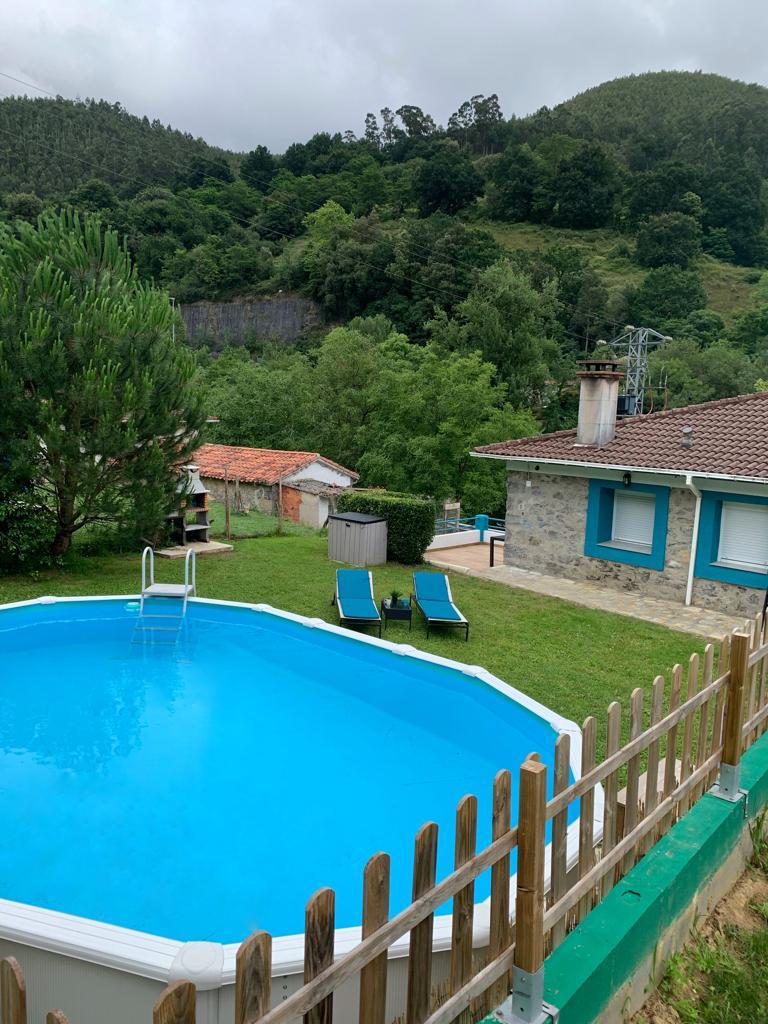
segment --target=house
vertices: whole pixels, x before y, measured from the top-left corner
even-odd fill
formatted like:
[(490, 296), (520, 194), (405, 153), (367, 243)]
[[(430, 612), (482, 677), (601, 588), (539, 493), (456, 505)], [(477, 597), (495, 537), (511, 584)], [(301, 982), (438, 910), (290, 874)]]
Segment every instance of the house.
[(472, 453), (478, 457), (504, 460), (508, 469), (504, 560), (510, 565), (745, 616), (760, 612), (768, 580), (768, 393), (757, 393), (617, 420), (616, 410), (621, 374), (615, 360), (592, 360), (581, 364), (578, 428), (482, 446)]
[(358, 474), (315, 452), (289, 451), (211, 444), (204, 444), (194, 453), (194, 461), (199, 468), (202, 481), (215, 499), (224, 501), (225, 481), (229, 482), (230, 498), (234, 507), (236, 499), (244, 510), (256, 508), (269, 514), (277, 514), (280, 504), (286, 518), (316, 528), (324, 526), (330, 513), (335, 510), (336, 497), (358, 479)]

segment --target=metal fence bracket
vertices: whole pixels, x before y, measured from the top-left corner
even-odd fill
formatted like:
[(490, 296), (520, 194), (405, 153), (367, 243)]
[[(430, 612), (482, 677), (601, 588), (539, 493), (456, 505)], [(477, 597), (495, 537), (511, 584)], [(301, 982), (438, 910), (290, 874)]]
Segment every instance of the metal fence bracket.
[(532, 973), (515, 966), (513, 970), (513, 990), (509, 997), (494, 1011), (494, 1015), (505, 1024), (556, 1024), (559, 1020), (559, 1010), (543, 1000), (544, 968)]
[(719, 778), (717, 782), (710, 791), (711, 795), (729, 802), (737, 802), (743, 797), (743, 792), (740, 787), (740, 764), (734, 765), (722, 762), (720, 766)]

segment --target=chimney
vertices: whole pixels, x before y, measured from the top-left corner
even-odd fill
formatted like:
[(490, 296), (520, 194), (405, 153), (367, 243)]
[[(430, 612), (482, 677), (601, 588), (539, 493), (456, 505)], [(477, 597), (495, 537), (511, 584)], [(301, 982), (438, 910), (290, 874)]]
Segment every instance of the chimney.
[(577, 445), (601, 447), (612, 441), (615, 436), (619, 382), (624, 375), (618, 368), (618, 361), (611, 358), (586, 359), (578, 364), (583, 368), (576, 374), (580, 380), (580, 390), (577, 433)]

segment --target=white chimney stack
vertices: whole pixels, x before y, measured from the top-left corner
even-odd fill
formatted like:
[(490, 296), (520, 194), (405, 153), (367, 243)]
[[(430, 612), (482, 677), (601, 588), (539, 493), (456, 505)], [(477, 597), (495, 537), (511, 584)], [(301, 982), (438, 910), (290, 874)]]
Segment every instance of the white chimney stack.
[(581, 369), (577, 374), (580, 380), (580, 390), (577, 433), (577, 445), (601, 447), (612, 441), (615, 437), (619, 383), (624, 374), (618, 368), (618, 362), (614, 359), (604, 358), (586, 359), (580, 363)]

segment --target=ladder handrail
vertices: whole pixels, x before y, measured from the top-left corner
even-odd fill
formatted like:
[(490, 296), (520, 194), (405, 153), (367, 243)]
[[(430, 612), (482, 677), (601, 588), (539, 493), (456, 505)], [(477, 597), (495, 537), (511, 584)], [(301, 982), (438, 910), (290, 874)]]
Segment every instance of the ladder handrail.
[(191, 576), (191, 593), (196, 594), (196, 554), (193, 548), (188, 548), (185, 558), (184, 589), (183, 610), (182, 614), (185, 615), (186, 611), (188, 597), (190, 592), (190, 574)]
[(146, 577), (146, 571), (147, 555), (149, 555), (150, 586), (154, 585), (154, 552), (151, 546), (147, 545), (144, 549), (142, 555), (141, 588), (141, 602), (140, 611), (143, 612), (144, 598), (145, 592), (147, 588)]

